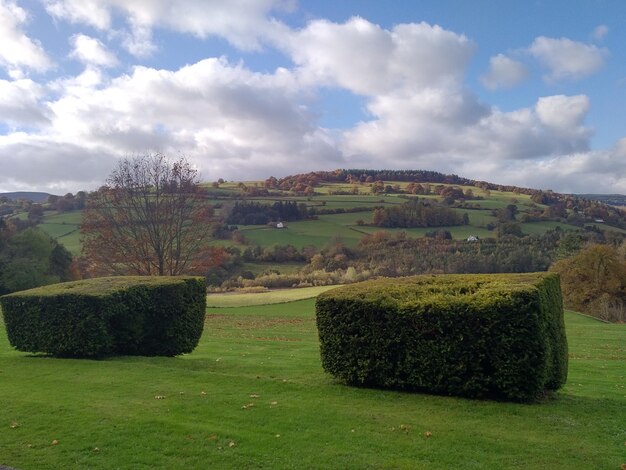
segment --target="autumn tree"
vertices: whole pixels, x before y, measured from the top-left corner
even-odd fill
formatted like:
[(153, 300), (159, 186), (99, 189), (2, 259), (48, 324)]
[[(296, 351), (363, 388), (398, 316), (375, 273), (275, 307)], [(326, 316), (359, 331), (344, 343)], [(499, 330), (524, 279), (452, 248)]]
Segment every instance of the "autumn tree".
[(94, 273), (103, 274), (169, 275), (190, 274), (204, 274), (204, 268), (211, 263), (211, 251), (207, 244), (210, 233), (209, 226), (213, 210), (199, 184), (198, 173), (183, 156), (174, 162), (161, 153), (122, 159), (107, 180), (106, 185), (88, 197), (81, 232), (84, 237), (83, 252)]
[(611, 246), (598, 244), (586, 247), (570, 258), (562, 259), (552, 265), (550, 269), (560, 274), (564, 301), (567, 307), (593, 315), (609, 321), (626, 321), (626, 266), (618, 250)]

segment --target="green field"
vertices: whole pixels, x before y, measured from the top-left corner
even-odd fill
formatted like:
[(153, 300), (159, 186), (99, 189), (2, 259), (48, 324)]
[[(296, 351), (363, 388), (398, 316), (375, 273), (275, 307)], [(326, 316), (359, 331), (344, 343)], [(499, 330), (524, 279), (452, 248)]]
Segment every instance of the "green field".
[(209, 294), (207, 297), (207, 306), (212, 307), (238, 307), (262, 305), (270, 305), (291, 302), (311, 298), (316, 296), (321, 293), (336, 287), (337, 286), (318, 286), (312, 287), (293, 289), (283, 289), (257, 293), (241, 293)]
[(71, 211), (73, 212), (45, 214), (43, 222), (39, 224), (39, 227), (64, 246), (74, 255), (80, 254), (81, 248), (81, 235), (79, 229), (82, 219), (82, 211)]
[[(271, 204), (277, 201), (294, 201), (319, 211), (338, 209), (367, 208), (372, 210), (337, 214), (318, 214), (317, 219), (291, 222), (286, 222), (287, 228), (281, 229), (260, 225), (238, 227), (249, 244), (270, 247), (274, 245), (291, 245), (301, 248), (311, 245), (321, 250), (332, 241), (338, 241), (349, 247), (355, 247), (364, 235), (383, 230), (394, 232), (405, 231), (411, 237), (422, 237), (427, 233), (439, 229), (448, 230), (455, 239), (464, 239), (472, 235), (482, 238), (494, 237), (495, 233), (486, 229), (487, 224), (497, 224), (497, 219), (491, 211), (503, 208), (510, 204), (516, 204), (521, 215), (530, 211), (532, 202), (528, 195), (492, 190), (488, 192), (476, 187), (453, 185), (465, 191), (470, 188), (475, 195), (484, 198), (467, 202), (476, 207), (472, 209), (458, 208), (458, 212), (468, 214), (471, 224), (464, 226), (399, 229), (387, 229), (366, 225), (359, 225), (356, 221), (362, 221), (366, 224), (372, 223), (374, 207), (397, 205), (406, 202), (406, 195), (390, 194), (370, 194), (369, 185), (358, 185), (359, 194), (342, 195), (328, 194), (337, 191), (349, 191), (356, 185), (335, 183), (325, 183), (316, 189), (316, 195), (308, 197), (294, 196), (289, 192), (281, 192), (282, 196), (254, 197), (245, 200), (262, 203)], [(76, 255), (81, 253), (81, 238), (79, 227), (82, 217), (79, 211), (58, 214), (47, 214), (39, 226)], [(233, 193), (239, 193), (236, 181), (221, 184), (219, 189), (212, 188), (212, 202), (222, 204), (226, 207), (235, 203), (236, 199), (230, 199)], [(574, 227), (560, 222), (546, 221), (520, 224), (524, 234), (541, 234), (558, 226), (564, 229), (574, 229)], [(236, 243), (229, 240), (213, 240), (214, 246), (230, 246)], [(622, 230), (602, 224), (597, 224), (603, 229), (626, 233)], [(439, 196), (429, 195), (418, 198), (440, 200)], [(404, 189), (408, 183), (384, 182), (391, 185), (398, 184)], [(244, 182), (250, 187), (263, 182)], [(221, 214), (223, 209), (218, 209), (216, 213)], [(224, 195), (222, 199), (218, 198), (220, 193)], [(546, 206), (537, 205), (541, 210)]]
[(230, 308), (209, 308), (201, 344), (192, 354), (174, 358), (118, 357), (99, 361), (56, 359), (15, 352), (9, 347), (4, 329), (0, 326), (0, 380), (2, 385), (0, 415), (0, 463), (21, 469), (207, 469), (303, 469), (366, 469), (619, 469), (626, 459), (626, 324), (607, 324), (570, 312), (565, 315), (570, 348), (570, 376), (564, 389), (545, 401), (530, 405), (346, 387), (323, 372), (320, 362), (312, 299), (288, 303)]

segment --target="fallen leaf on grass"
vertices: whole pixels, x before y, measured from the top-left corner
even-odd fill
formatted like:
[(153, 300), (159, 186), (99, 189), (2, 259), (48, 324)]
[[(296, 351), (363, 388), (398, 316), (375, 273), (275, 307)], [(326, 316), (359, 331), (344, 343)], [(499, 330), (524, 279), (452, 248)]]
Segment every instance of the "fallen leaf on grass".
[(204, 391), (201, 391), (200, 395), (204, 396), (208, 394)]
[(161, 395), (156, 395), (154, 398), (158, 400), (161, 400), (166, 398), (165, 396)]
[(243, 404), (242, 409), (246, 409), (250, 408), (254, 406), (254, 403), (250, 403), (246, 405), (244, 405)]
[(282, 436), (280, 434), (275, 434), (277, 435), (274, 437), (279, 438)]
[(429, 431), (427, 431), (424, 433), (424, 437), (426, 438), (430, 438), (432, 435), (433, 434)]
[(51, 444), (54, 445), (58, 445), (59, 443), (59, 441), (55, 439), (53, 440), (52, 440)]
[(277, 401), (273, 401), (269, 403), (271, 404), (270, 405), (274, 406), (278, 404), (278, 403)]
[(232, 448), (236, 446), (236, 443), (234, 441), (230, 441), (229, 443), (229, 447)]
[(10, 426), (13, 429), (15, 429), (19, 427), (21, 425), (15, 421), (13, 421)]
[(248, 396), (251, 398), (260, 398), (260, 395), (256, 394), (252, 394)]
[(621, 463), (621, 467), (620, 465), (621, 470), (626, 470), (626, 463), (622, 464)]
[(210, 435), (207, 439), (210, 441), (216, 441), (218, 437), (216, 434), (211, 434), (213, 435)]
[(101, 450), (97, 447), (94, 447), (92, 451), (94, 452), (98, 452)]

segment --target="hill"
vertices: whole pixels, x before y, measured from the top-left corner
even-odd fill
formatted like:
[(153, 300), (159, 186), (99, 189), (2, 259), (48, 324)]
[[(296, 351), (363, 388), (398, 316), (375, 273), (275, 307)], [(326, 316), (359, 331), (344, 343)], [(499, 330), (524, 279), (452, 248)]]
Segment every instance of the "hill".
[[(429, 171), (410, 170), (398, 171), (354, 169), (306, 173), (257, 181), (225, 182), (221, 180), (204, 184), (205, 196), (216, 208), (212, 228), (216, 262), (207, 275), (210, 285), (228, 287), (286, 287), (346, 282), (373, 275), (403, 275), (433, 272), (513, 272), (547, 269), (556, 258), (570, 254), (588, 241), (601, 242), (622, 239), (626, 233), (626, 216), (619, 208), (595, 200), (544, 190), (507, 186)], [(85, 196), (81, 198), (65, 196), (44, 206), (46, 210), (40, 226), (77, 256), (81, 251), (81, 210), (67, 210), (78, 207)]]
[(594, 200), (602, 202), (610, 205), (619, 206), (626, 206), (626, 195), (616, 194), (579, 194), (578, 196), (585, 199)]
[(35, 203), (45, 203), (51, 195), (50, 193), (42, 192), (34, 192), (18, 191), (16, 192), (10, 192), (0, 193), (0, 198), (4, 197), (5, 198), (10, 201), (25, 200), (31, 201)]

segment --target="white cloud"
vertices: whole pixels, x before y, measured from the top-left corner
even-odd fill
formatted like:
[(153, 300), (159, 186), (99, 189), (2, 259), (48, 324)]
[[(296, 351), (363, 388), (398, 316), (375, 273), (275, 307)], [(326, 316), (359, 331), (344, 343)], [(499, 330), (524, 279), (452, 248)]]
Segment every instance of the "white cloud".
[(577, 80), (596, 73), (603, 67), (605, 58), (608, 54), (607, 50), (596, 46), (570, 40), (566, 38), (555, 39), (541, 36), (536, 38), (528, 50), (530, 54), (538, 60), (550, 72), (543, 78), (549, 82), (567, 79)]
[[(268, 18), (269, 12), (284, 2), (269, 0), (257, 2), (234, 1), (225, 7), (198, 1), (179, 3), (188, 14), (173, 18), (174, 0), (100, 1), (88, 4), (77, 0), (49, 0), (46, 7), (56, 17), (106, 30), (108, 39), (127, 41), (126, 46), (138, 55), (152, 51), (154, 28), (167, 28), (201, 37), (217, 33), (239, 47), (256, 48), (266, 41), (293, 59), (293, 69), (279, 68), (272, 73), (257, 73), (239, 63), (213, 57), (173, 71), (137, 66), (127, 74), (110, 77), (100, 67), (116, 65), (116, 57), (96, 39), (85, 35), (75, 35), (73, 56), (87, 65), (80, 75), (60, 78), (44, 85), (28, 80), (0, 81), (0, 119), (18, 129), (29, 123), (29, 133), (12, 131), (0, 138), (0, 167), (12, 170), (0, 175), (1, 189), (48, 189), (55, 193), (95, 188), (104, 181), (120, 156), (155, 151), (186, 155), (201, 169), (204, 179), (242, 179), (341, 167), (423, 168), (523, 186), (566, 188), (563, 174), (582, 179), (585, 170), (595, 175), (612, 174), (612, 168), (626, 169), (626, 143), (601, 153), (588, 150), (592, 131), (584, 123), (591, 103), (587, 96), (547, 96), (514, 111), (504, 112), (479, 100), (466, 86), (466, 69), (476, 46), (464, 36), (427, 23), (398, 25), (388, 30), (359, 17), (341, 24), (318, 19), (295, 31)], [(364, 97), (369, 119), (345, 131), (322, 128), (308, 106), (323, 87), (339, 88)], [(526, 72), (522, 64), (502, 54), (493, 58), (485, 81), (495, 87), (512, 86), (522, 80)], [(580, 77), (592, 69), (587, 59), (587, 67), (569, 63), (567, 71), (549, 65), (551, 79)], [(537, 39), (533, 45), (545, 42), (552, 54), (561, 47), (568, 52), (568, 40)], [(128, 30), (111, 31), (120, 14), (128, 16)], [(570, 41), (577, 52), (580, 46), (603, 58), (603, 50)], [(237, 23), (236, 13), (244, 15), (241, 23), (252, 29), (242, 32), (239, 25), (229, 30), (227, 25)], [(611, 183), (616, 188), (625, 183), (616, 177)], [(222, 12), (211, 21), (210, 13)]]
[(44, 124), (48, 122), (48, 118), (45, 107), (39, 102), (44, 93), (41, 86), (29, 79), (21, 79), (12, 81), (0, 80), (0, 123), (4, 123), (10, 125), (18, 125), (32, 126)]
[(490, 58), (489, 70), (480, 79), (483, 85), (490, 90), (494, 90), (504, 88), (512, 88), (524, 81), (528, 78), (528, 71), (524, 65), (520, 62), (510, 58), (502, 54), (499, 54)]
[(314, 118), (307, 110), (306, 99), (298, 90), (292, 77), (283, 69), (271, 74), (254, 73), (240, 65), (232, 65), (222, 59), (207, 59), (175, 71), (136, 67), (133, 72), (103, 83), (99, 74), (89, 69), (76, 79), (55, 82), (54, 87), (60, 98), (49, 103), (53, 118), (46, 133), (66, 142), (104, 149), (107, 155), (120, 155), (157, 150), (175, 154), (181, 152), (189, 156), (211, 178), (222, 176), (230, 178), (284, 172), (286, 168), (300, 167), (312, 170), (331, 161), (337, 163), (341, 158), (331, 134), (315, 125)]
[(71, 52), (70, 56), (86, 64), (91, 65), (109, 67), (113, 67), (117, 65), (118, 61), (115, 55), (107, 49), (105, 45), (99, 40), (83, 34), (78, 34), (71, 37), (70, 41), (73, 47), (73, 51)]
[(357, 94), (374, 95), (402, 87), (422, 88), (446, 82), (455, 83), (462, 79), (464, 69), (473, 52), (474, 46), (466, 37), (425, 23), (397, 25), (391, 30), (386, 30), (362, 18), (355, 17), (342, 24), (321, 20), (313, 21), (305, 28), (292, 34), (279, 46), (287, 50), (298, 67), (303, 81), (314, 84), (323, 84), (343, 87)]
[(588, 97), (584, 95), (572, 96), (556, 95), (547, 97), (539, 98), (536, 107), (537, 115), (543, 123), (555, 129), (570, 131), (579, 129), (590, 107), (590, 102)]
[(604, 40), (609, 31), (609, 28), (605, 25), (600, 25), (595, 28), (591, 34), (592, 39), (598, 42), (600, 42)]
[(455, 93), (450, 90), (428, 90), (416, 95), (391, 95), (378, 98), (368, 107), (376, 119), (361, 123), (346, 133), (343, 150), (350, 159), (367, 166), (374, 166), (377, 160), (384, 157), (386, 166), (436, 169), (456, 173), (464, 169), (468, 172), (462, 174), (485, 179), (489, 172), (479, 176), (475, 169), (490, 165), (499, 166), (504, 162), (540, 160), (560, 155), (588, 151), (591, 131), (581, 124), (589, 105), (586, 96), (568, 97), (561, 96), (541, 98), (534, 107), (506, 113), (479, 103), (474, 96), (461, 90)]
[(0, 136), (0, 168), (11, 168), (11, 172), (0, 172), (0, 187), (7, 191), (16, 190), (46, 190), (58, 194), (87, 189), (95, 189), (101, 185), (114, 166), (116, 155), (109, 153), (105, 149), (82, 142), (75, 143), (58, 137), (45, 135), (37, 136), (24, 133), (15, 133), (5, 136)]
[(163, 28), (177, 32), (190, 34), (202, 38), (212, 35), (223, 37), (236, 47), (246, 50), (260, 49), (263, 38), (275, 34), (275, 30), (285, 28), (280, 24), (268, 17), (271, 12), (277, 10), (290, 10), (293, 6), (293, 0), (230, 0), (226, 2), (197, 0), (45, 0), (48, 13), (56, 18), (74, 23), (87, 24), (102, 30), (111, 30), (114, 16), (118, 14), (127, 20), (129, 30), (122, 33), (124, 37), (123, 44), (129, 52), (139, 56), (144, 56), (153, 52), (156, 46), (152, 43), (152, 29)]
[(40, 44), (36, 41), (30, 38), (24, 33), (22, 28), (28, 20), (28, 16), (27, 12), (16, 4), (15, 1), (7, 0), (0, 0), (0, 65), (6, 66), (15, 78), (21, 75), (20, 70), (24, 67), (38, 71), (44, 71), (50, 68), (52, 64)]

